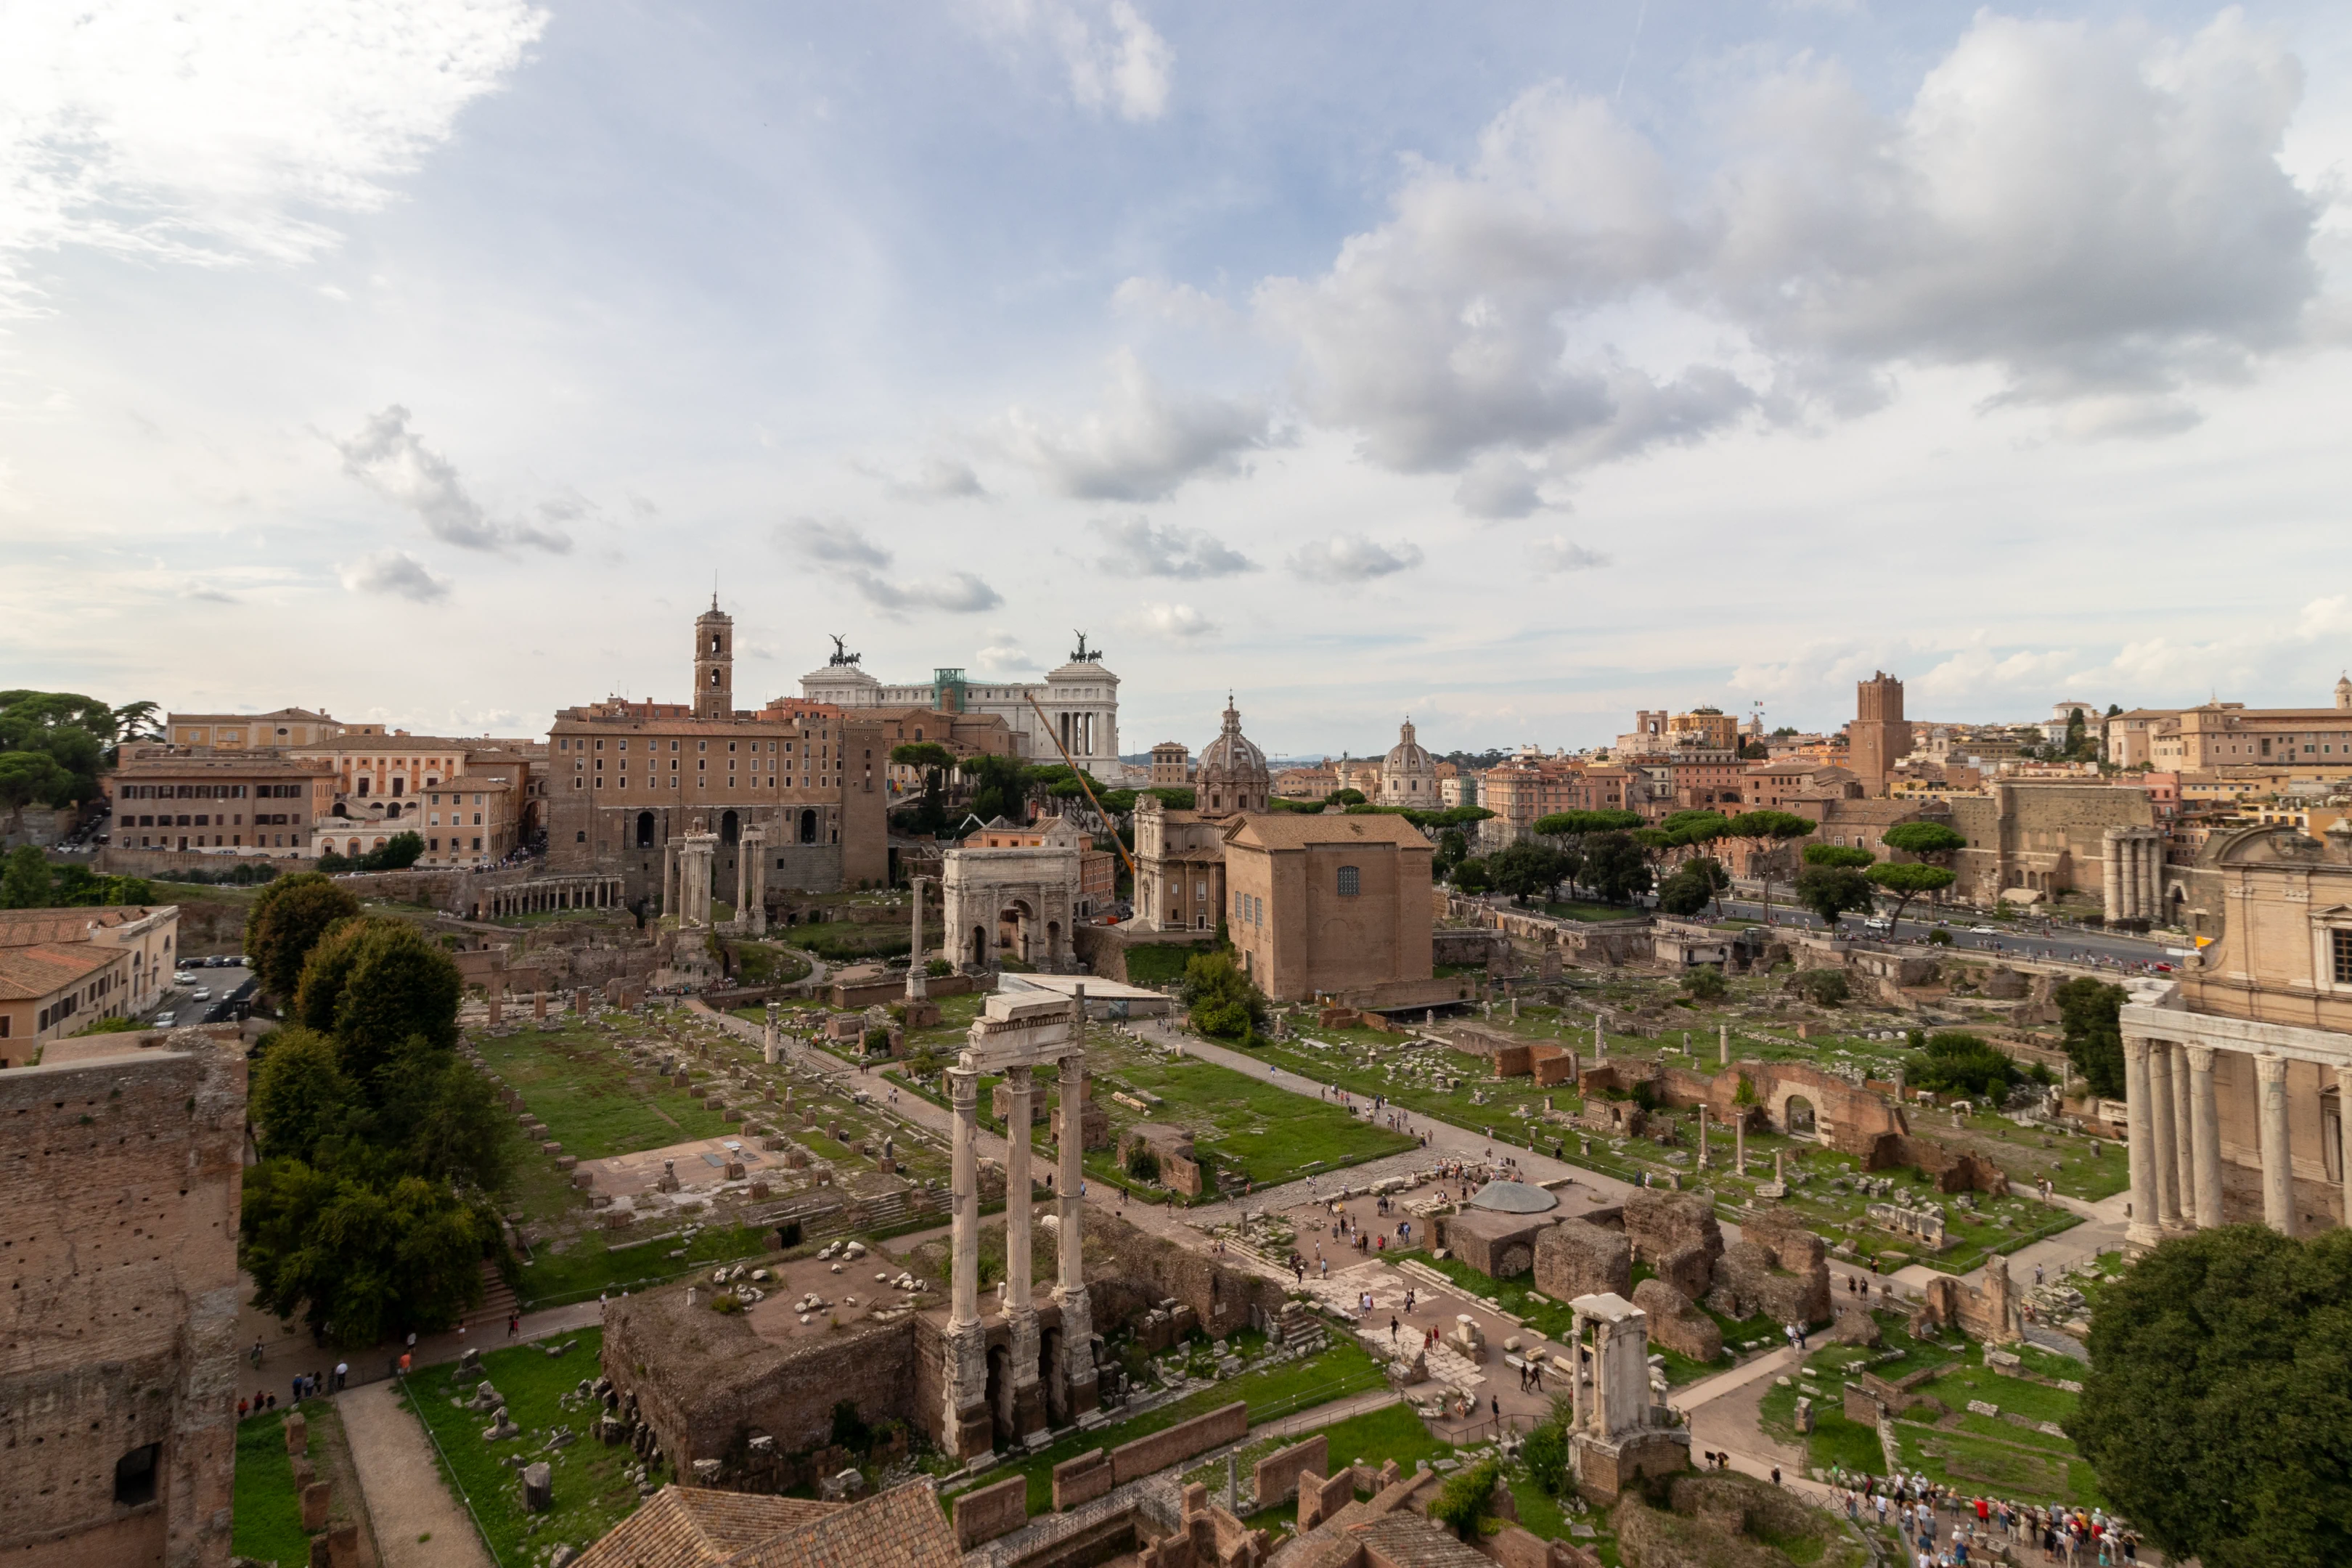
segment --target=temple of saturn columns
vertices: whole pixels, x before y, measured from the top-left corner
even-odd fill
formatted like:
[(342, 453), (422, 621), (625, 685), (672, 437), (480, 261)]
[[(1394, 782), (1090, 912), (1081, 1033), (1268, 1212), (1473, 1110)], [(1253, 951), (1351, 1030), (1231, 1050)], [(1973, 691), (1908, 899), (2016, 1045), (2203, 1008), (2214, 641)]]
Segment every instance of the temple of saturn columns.
[(2146, 826), (2121, 826), (2104, 830), (2103, 889), (2104, 919), (2110, 923), (2129, 921), (2164, 921), (2163, 893), (2165, 839), (2158, 828)]
[(1033, 1293), (1031, 1139), (1010, 1137), (1006, 1163), (1006, 1271), (998, 1311), (982, 1318), (979, 1292), (978, 1082), (983, 1074), (1002, 1073), (1011, 1101), (1008, 1128), (1029, 1129), (1037, 1068), (1057, 1065), (1064, 1104), (1082, 1102), (1084, 992), (1075, 1000), (1031, 993), (990, 995), (957, 1065), (946, 1073), (952, 1119), (950, 1302), (945, 1331), (939, 1432), (942, 1447), (961, 1458), (990, 1452), (1000, 1434), (1011, 1443), (1026, 1442), (1097, 1407), (1091, 1313), (1082, 1258), (1082, 1138), (1065, 1137), (1059, 1146), (1057, 1275), (1047, 1302), (1038, 1303)]

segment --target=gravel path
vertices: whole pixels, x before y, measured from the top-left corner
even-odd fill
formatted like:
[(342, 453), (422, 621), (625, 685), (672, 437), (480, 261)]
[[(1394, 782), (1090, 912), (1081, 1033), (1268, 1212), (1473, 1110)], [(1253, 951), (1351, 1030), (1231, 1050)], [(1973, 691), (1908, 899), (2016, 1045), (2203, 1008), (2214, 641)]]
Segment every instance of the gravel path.
[(394, 1387), (388, 1381), (349, 1389), (336, 1399), (373, 1527), (383, 1568), (492, 1568), (492, 1561), (466, 1510), (446, 1487), (430, 1444), (415, 1416), (397, 1405)]

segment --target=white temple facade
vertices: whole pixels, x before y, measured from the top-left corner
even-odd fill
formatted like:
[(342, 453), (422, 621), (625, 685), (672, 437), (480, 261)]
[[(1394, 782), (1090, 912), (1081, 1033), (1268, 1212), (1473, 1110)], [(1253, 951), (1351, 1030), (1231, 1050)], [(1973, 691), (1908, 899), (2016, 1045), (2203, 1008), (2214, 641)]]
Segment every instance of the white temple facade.
[(1010, 729), (1020, 754), (1033, 763), (1055, 763), (1066, 749), (1074, 762), (1097, 779), (1116, 783), (1122, 778), (1118, 733), (1118, 677), (1103, 666), (1101, 649), (1089, 647), (1082, 635), (1070, 660), (1035, 682), (1005, 682), (970, 679), (961, 668), (939, 668), (926, 683), (887, 684), (862, 670), (859, 655), (837, 647), (828, 665), (801, 677), (802, 698), (844, 708), (922, 708), (1002, 717)]

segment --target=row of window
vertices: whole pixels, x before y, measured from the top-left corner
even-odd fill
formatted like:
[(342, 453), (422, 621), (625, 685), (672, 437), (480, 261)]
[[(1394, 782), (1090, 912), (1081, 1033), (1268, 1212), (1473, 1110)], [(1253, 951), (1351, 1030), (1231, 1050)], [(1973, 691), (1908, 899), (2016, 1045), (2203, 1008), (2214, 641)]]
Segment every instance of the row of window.
[[(256, 834), (255, 846), (260, 847), (287, 847), (288, 835), (281, 833), (270, 835)], [(169, 835), (152, 836), (142, 834), (138, 841), (138, 847), (173, 847)], [(216, 833), (212, 837), (211, 847), (243, 847), (242, 834), (231, 834), (225, 838)], [(196, 834), (194, 838), (194, 847), (205, 847), (204, 834)], [(293, 835), (294, 847), (300, 848), (302, 835), (298, 832)], [(178, 847), (184, 849), (191, 847), (189, 839), (183, 836)]]
[[(428, 825), (437, 826), (441, 825), (440, 813), (428, 813)], [(450, 826), (462, 826), (462, 813), (451, 812), (450, 816)], [(472, 826), (481, 826), (483, 819), (481, 813), (472, 813)]]
[(309, 786), (301, 784), (246, 785), (242, 784), (121, 784), (116, 791), (118, 800), (289, 798), (303, 798)]
[[(559, 737), (559, 751), (589, 751), (591, 747), (587, 738)], [(732, 753), (741, 745), (751, 752), (761, 750), (759, 741), (745, 742), (730, 741), (726, 743), (727, 750)], [(661, 742), (655, 739), (647, 739), (644, 749), (649, 752), (660, 750)], [(625, 752), (629, 749), (629, 742), (624, 738), (615, 741), (615, 750)], [(709, 752), (711, 743), (708, 741), (697, 741), (697, 752)], [(599, 752), (605, 750), (605, 739), (598, 738), (593, 741), (593, 750)], [(674, 739), (667, 742), (668, 751), (676, 752), (681, 749), (681, 742)], [(764, 749), (771, 753), (779, 751), (779, 742), (771, 739)], [(786, 753), (793, 752), (793, 742), (782, 742), (782, 751)], [(821, 729), (812, 733), (821, 739), (828, 732)]]
[[(484, 794), (478, 793), (473, 795), (473, 805), (482, 805), (487, 802)], [(449, 803), (454, 805), (465, 804), (462, 794), (452, 794)], [(442, 805), (441, 796), (436, 794), (430, 795), (428, 805)]]
[[(126, 815), (121, 821), (124, 827), (244, 826), (244, 814), (200, 814)], [(254, 814), (253, 821), (256, 826), (299, 826), (303, 818), (300, 813)]]
[[(441, 849), (441, 840), (438, 837), (428, 838), (427, 847), (429, 851), (437, 852)], [(452, 837), (449, 841), (449, 847), (452, 852), (457, 852), (464, 847), (458, 838)], [(472, 851), (480, 852), (483, 848), (483, 839), (479, 837), (474, 837), (471, 841)]]

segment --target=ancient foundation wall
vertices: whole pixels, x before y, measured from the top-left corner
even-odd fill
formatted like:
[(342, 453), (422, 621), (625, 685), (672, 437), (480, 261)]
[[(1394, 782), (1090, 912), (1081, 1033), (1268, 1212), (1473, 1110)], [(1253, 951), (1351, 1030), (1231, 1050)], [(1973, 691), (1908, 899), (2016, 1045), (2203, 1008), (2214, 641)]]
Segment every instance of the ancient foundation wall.
[(1017, 1530), (1026, 1523), (1026, 1478), (1015, 1475), (997, 1483), (971, 1491), (954, 1500), (950, 1512), (959, 1547), (967, 1552), (982, 1543)]
[(1220, 1264), (1213, 1258), (1151, 1236), (1112, 1216), (1089, 1210), (1083, 1240), (1088, 1279), (1123, 1280), (1141, 1286), (1149, 1301), (1172, 1298), (1192, 1309), (1203, 1331), (1217, 1339), (1251, 1324), (1254, 1307), (1269, 1316), (1278, 1311), (1286, 1296), (1277, 1283)]
[(1257, 1509), (1265, 1509), (1291, 1497), (1298, 1489), (1301, 1473), (1308, 1471), (1320, 1475), (1328, 1471), (1328, 1447), (1327, 1435), (1319, 1434), (1305, 1441), (1280, 1450), (1256, 1462), (1253, 1474), (1253, 1494)]
[[(228, 1561), (237, 1353), (233, 1339), (241, 1293), (236, 1267), (247, 1068), (239, 1045), (185, 1029), (163, 1048), (0, 1073), (0, 1211), (7, 1214), (9, 1290), (0, 1314), (10, 1352), (0, 1372), (0, 1445), (7, 1449), (9, 1512), (0, 1521), (0, 1556), (23, 1563), (158, 1563), (168, 1568), (217, 1568)], [(145, 1450), (152, 1458), (151, 1495), (124, 1500), (118, 1492), (118, 1463)]]
[(1110, 1452), (1114, 1484), (1121, 1484), (1156, 1472), (1208, 1449), (1244, 1438), (1248, 1429), (1246, 1403), (1239, 1401), (1117, 1447)]

